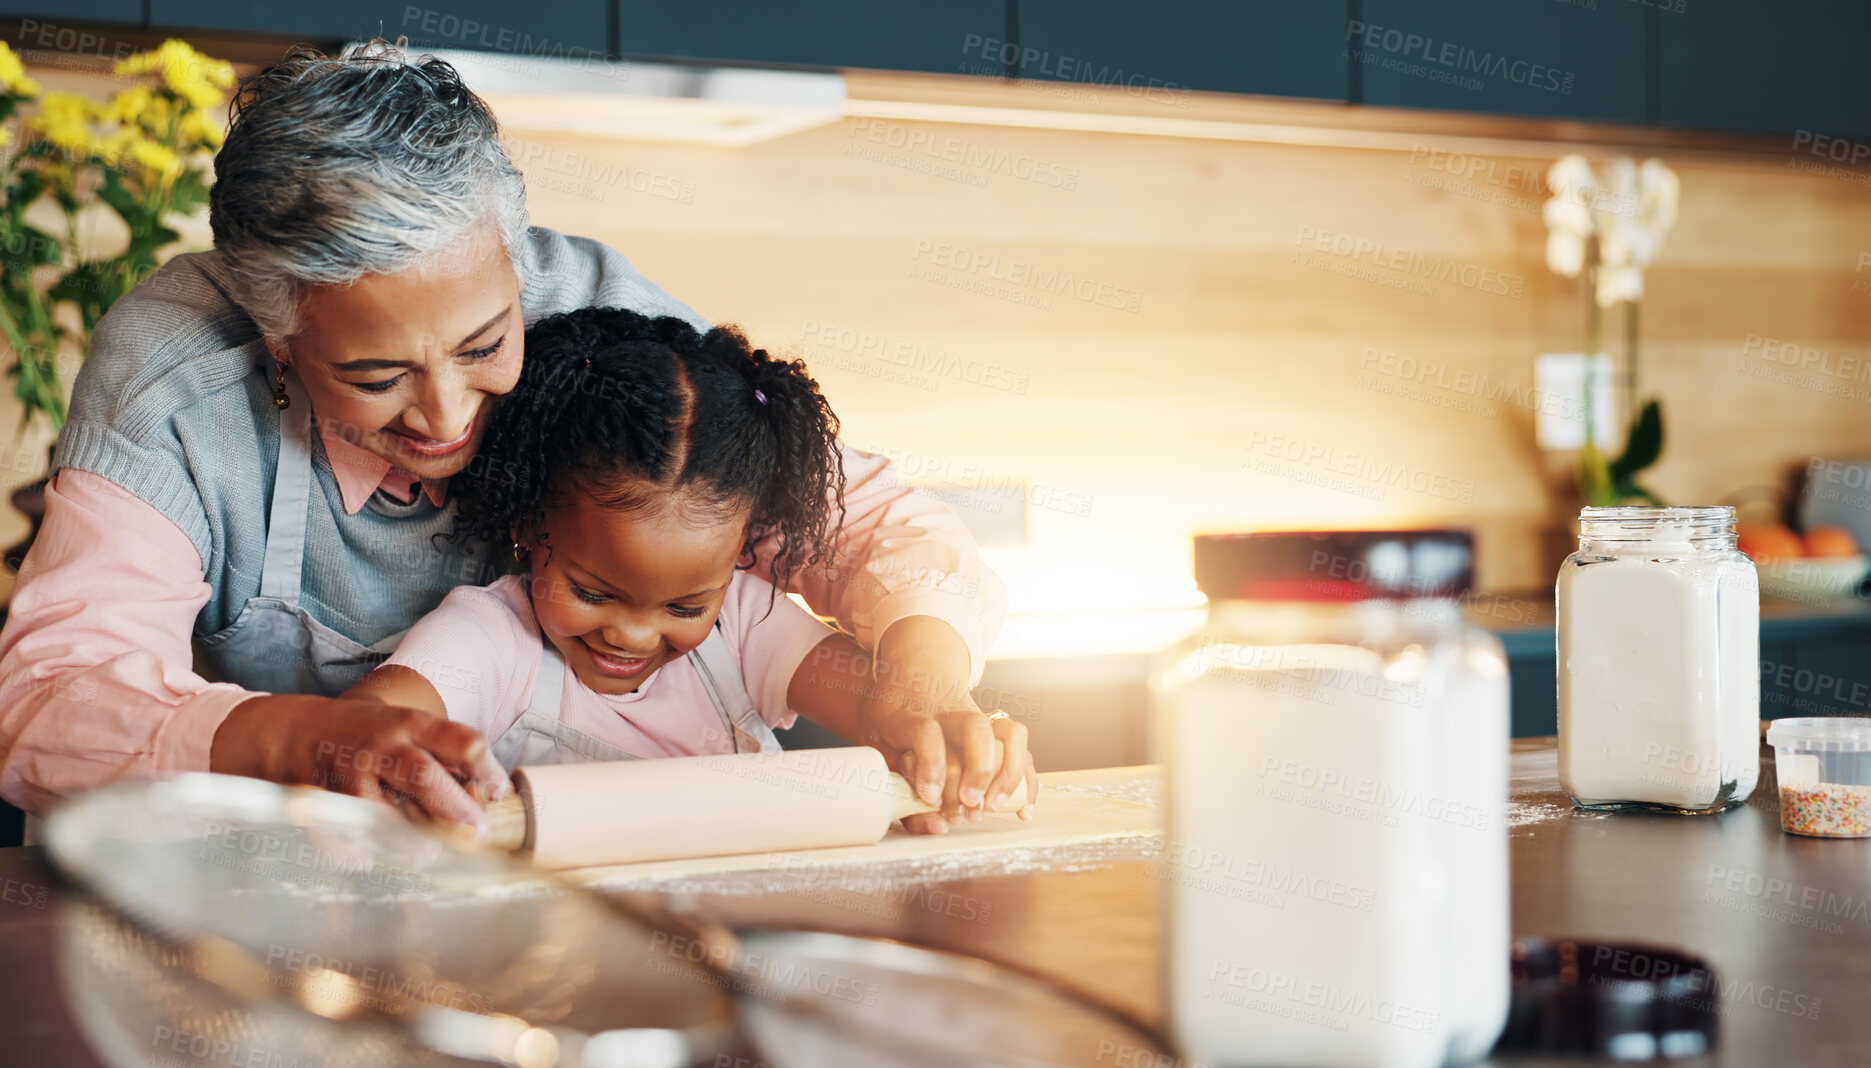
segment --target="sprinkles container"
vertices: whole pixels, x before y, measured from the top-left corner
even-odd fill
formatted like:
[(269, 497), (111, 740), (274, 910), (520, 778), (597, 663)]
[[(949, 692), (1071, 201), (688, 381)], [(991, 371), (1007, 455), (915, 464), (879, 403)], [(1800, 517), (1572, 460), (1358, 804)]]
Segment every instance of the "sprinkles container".
[(1852, 838), (1871, 837), (1871, 717), (1785, 718), (1771, 723), (1765, 740), (1775, 748), (1782, 828), (1788, 833), (1819, 837)]

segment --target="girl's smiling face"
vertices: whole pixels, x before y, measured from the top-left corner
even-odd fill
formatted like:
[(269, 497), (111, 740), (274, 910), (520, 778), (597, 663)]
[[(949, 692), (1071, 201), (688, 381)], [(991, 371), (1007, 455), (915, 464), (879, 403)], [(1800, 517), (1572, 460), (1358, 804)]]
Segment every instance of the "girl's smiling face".
[(600, 694), (633, 693), (654, 671), (698, 646), (713, 628), (741, 555), (749, 516), (746, 507), (725, 515), (720, 508), (696, 507), (680, 493), (663, 495), (648, 507), (626, 511), (609, 510), (576, 490), (546, 507), (547, 545), (532, 544), (531, 596), (541, 629), (582, 683)]

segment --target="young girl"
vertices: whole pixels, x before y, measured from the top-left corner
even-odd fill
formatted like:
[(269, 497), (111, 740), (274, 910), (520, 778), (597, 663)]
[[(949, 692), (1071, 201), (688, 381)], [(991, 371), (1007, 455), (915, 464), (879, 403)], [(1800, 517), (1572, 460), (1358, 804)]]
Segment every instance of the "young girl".
[[(835, 417), (802, 365), (755, 350), (731, 327), (700, 333), (683, 320), (595, 307), (544, 319), (527, 332), (522, 377), (493, 415), (477, 458), (450, 486), (460, 505), (456, 534), (510, 542), (523, 571), (482, 587), (458, 587), (412, 628), (391, 659), (346, 695), (428, 710), (482, 730), (502, 766), (778, 750), (774, 729), (790, 727), (799, 713), (847, 738), (871, 740), (895, 767), (930, 749), (928, 711), (863, 701), (872, 684), (864, 651), (749, 572), (755, 544), (777, 532), (781, 547), (769, 566), (779, 584), (801, 568), (830, 566), (830, 501), (842, 497)], [(999, 768), (968, 819), (1002, 795), (1033, 797), (1036, 787), (1022, 729), (998, 713), (991, 717)], [(951, 761), (943, 814), (912, 819), (909, 829), (940, 832), (963, 811)]]

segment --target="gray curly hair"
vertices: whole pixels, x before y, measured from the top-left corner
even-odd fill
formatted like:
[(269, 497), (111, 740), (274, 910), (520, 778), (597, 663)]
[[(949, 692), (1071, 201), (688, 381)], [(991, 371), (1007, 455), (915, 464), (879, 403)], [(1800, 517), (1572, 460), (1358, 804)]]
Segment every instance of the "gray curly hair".
[(300, 301), (308, 287), (349, 284), (365, 274), (399, 272), (454, 244), (492, 220), (518, 273), (528, 224), (523, 178), (506, 154), (493, 113), (446, 62), (427, 56), (412, 58), (400, 47), (378, 39), (335, 58), (303, 45), (244, 82), (232, 105), (230, 128), (216, 159), (209, 215), (216, 248), (226, 257), (236, 291), (233, 295), (268, 339), (283, 340), (298, 330)]

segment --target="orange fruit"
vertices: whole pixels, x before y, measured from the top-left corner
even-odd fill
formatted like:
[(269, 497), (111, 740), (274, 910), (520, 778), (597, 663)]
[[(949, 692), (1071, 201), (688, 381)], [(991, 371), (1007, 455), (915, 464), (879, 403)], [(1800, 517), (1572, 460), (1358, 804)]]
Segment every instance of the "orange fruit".
[(1771, 522), (1741, 522), (1736, 524), (1738, 545), (1742, 552), (1756, 559), (1782, 559), (1797, 558), (1805, 555), (1805, 547), (1799, 536), (1783, 524)]
[(1846, 557), (1858, 555), (1860, 549), (1851, 533), (1840, 526), (1827, 525), (1815, 527), (1808, 531), (1805, 537), (1806, 555), (1813, 557)]

